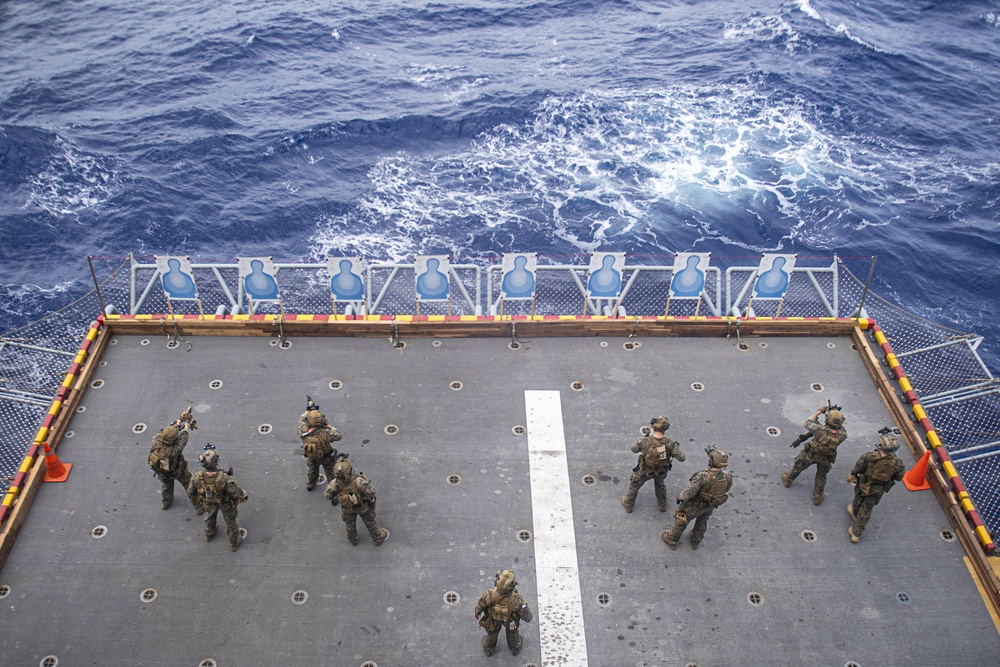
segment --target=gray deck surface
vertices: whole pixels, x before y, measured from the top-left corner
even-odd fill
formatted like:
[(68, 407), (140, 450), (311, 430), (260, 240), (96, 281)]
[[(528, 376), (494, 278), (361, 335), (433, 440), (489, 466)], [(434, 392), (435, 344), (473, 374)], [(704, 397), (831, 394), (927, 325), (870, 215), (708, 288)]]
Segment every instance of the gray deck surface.
[[(961, 545), (940, 536), (949, 526), (931, 492), (909, 493), (900, 483), (878, 506), (860, 545), (849, 543), (846, 474), (890, 419), (848, 338), (753, 338), (747, 351), (724, 339), (644, 339), (630, 352), (623, 338), (541, 338), (514, 352), (505, 339), (408, 339), (402, 355), (384, 339), (297, 338), (286, 351), (261, 338), (191, 338), (192, 350), (166, 348), (164, 337), (119, 336), (94, 376), (105, 385), (89, 389), (58, 454), (74, 466), (67, 484), (43, 484), (0, 579), (11, 591), (0, 603), (0, 665), (35, 665), (51, 654), (61, 667), (81, 665), (196, 666), (210, 657), (220, 666), (319, 666), (542, 665), (534, 540), (520, 541), (517, 532), (533, 529), (528, 440), (513, 429), (526, 423), (525, 389), (561, 391), (583, 613), (586, 655), (591, 666), (856, 665), (863, 667), (996, 664), (1000, 638), (964, 563)], [(671, 520), (657, 511), (651, 482), (641, 489), (634, 513), (627, 516), (619, 501), (636, 458), (628, 448), (656, 414), (666, 414), (687, 457), (666, 478), (669, 499), (707, 462), (703, 447), (714, 442), (728, 451), (735, 482), (730, 501), (716, 511), (701, 549), (668, 551), (658, 536)], [(182, 495), (168, 512), (159, 507), (159, 484), (146, 465), (150, 438), (191, 402), (199, 423), (186, 453), (194, 472), (201, 445), (210, 440), (251, 498), (238, 515), (249, 536), (235, 555), (228, 550), (223, 522), (213, 543), (203, 542), (201, 521)], [(304, 491), (305, 466), (294, 429), (308, 392), (345, 436), (340, 445), (378, 489), (378, 519), (392, 537), (375, 549), (360, 523), (361, 545), (349, 545), (340, 516), (318, 490)], [(788, 490), (778, 478), (796, 454), (789, 446), (809, 414), (829, 398), (844, 405), (848, 433), (821, 507), (811, 505), (812, 467)], [(514, 568), (536, 621), (524, 626), (525, 650), (513, 658), (503, 643), (491, 659), (483, 655), (472, 608), (499, 568)], [(558, 649), (543, 664), (574, 664)], [(150, 587), (158, 592), (152, 603), (139, 598)], [(303, 605), (292, 602), (296, 590), (309, 594)], [(448, 591), (461, 596), (457, 605), (445, 603)], [(150, 426), (141, 436), (132, 432), (139, 421)], [(749, 593), (759, 593), (762, 605), (750, 605)], [(90, 535), (101, 524), (107, 536)]]

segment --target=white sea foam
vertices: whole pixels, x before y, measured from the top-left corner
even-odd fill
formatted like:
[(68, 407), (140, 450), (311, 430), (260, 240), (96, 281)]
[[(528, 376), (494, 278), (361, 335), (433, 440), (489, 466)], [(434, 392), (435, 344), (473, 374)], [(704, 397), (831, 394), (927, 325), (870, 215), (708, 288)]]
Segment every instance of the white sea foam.
[(56, 137), (54, 151), (48, 164), (44, 170), (30, 179), (31, 188), (23, 208), (37, 207), (55, 216), (76, 214), (98, 206), (118, 192), (120, 187), (116, 173), (111, 166), (109, 160), (88, 155), (60, 137)]
[[(904, 146), (873, 145), (868, 138), (851, 138), (823, 125), (821, 119), (836, 115), (836, 110), (815, 110), (799, 100), (772, 99), (750, 84), (722, 88), (686, 87), (644, 91), (594, 91), (568, 98), (552, 96), (542, 102), (529, 122), (496, 126), (459, 152), (430, 156), (401, 153), (382, 157), (369, 173), (371, 187), (349, 214), (321, 219), (313, 239), (319, 255), (349, 252), (401, 260), (426, 252), (524, 249), (518, 239), (540, 237), (561, 251), (587, 251), (624, 243), (672, 251), (671, 238), (713, 240), (754, 251), (777, 250), (794, 238), (816, 247), (835, 247), (846, 229), (857, 230), (878, 223), (852, 210), (852, 196), (893, 205), (925, 200), (931, 205), (958, 167), (918, 158)], [(764, 220), (771, 236), (764, 243), (756, 233), (735, 239), (733, 220)], [(897, 197), (900, 183), (909, 189)]]
[(813, 8), (808, 0), (798, 0), (797, 3), (799, 9), (808, 16), (813, 19), (822, 21), (821, 15)]
[(802, 41), (799, 35), (789, 23), (782, 16), (749, 16), (735, 21), (727, 22), (723, 35), (725, 39), (742, 42), (750, 42), (783, 44), (786, 52), (793, 52), (801, 46)]

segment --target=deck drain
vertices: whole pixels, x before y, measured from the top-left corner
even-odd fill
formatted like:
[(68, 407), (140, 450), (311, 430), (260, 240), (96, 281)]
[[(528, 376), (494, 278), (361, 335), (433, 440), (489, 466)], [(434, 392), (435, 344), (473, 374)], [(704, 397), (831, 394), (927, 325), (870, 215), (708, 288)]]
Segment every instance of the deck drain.
[(241, 527), (238, 531), (242, 538), (246, 538), (248, 534), (248, 530), (245, 528)]
[(135, 423), (132, 428), (133, 433), (140, 434), (146, 431), (147, 427), (146, 423)]
[(100, 367), (106, 367), (108, 362), (105, 360), (101, 360), (98, 365)]
[(214, 390), (217, 389), (221, 388), (223, 386), (223, 382), (220, 380), (214, 380), (209, 383), (209, 388)]
[(844, 667), (861, 667), (860, 663), (854, 661), (850, 661), (846, 663)]
[(171, 340), (166, 343), (167, 350), (168, 349), (174, 349), (178, 347), (180, 342), (175, 340)]
[(530, 531), (526, 530), (527, 529), (523, 529), (517, 532), (517, 538), (520, 542), (525, 543), (530, 541), (532, 536)]
[(50, 655), (43, 658), (40, 663), (40, 667), (56, 667), (58, 664), (58, 659), (55, 655)]
[(389, 424), (384, 428), (384, 432), (389, 435), (393, 435), (397, 434), (399, 430), (398, 426), (393, 424)]
[(446, 604), (451, 606), (456, 605), (460, 602), (460, 596), (457, 592), (453, 591), (448, 591), (444, 594), (443, 599)]
[(763, 604), (763, 600), (762, 595), (756, 592), (752, 592), (747, 595), (747, 599), (749, 603), (753, 606), (760, 606)]
[(402, 350), (406, 348), (406, 342), (401, 340), (398, 340), (397, 342), (393, 344), (394, 349)]
[(856, 351), (858, 349), (856, 344), (852, 343), (850, 347), (851, 347), (851, 349)]
[(508, 344), (508, 348), (512, 350), (520, 350), (522, 346), (521, 346), (520, 342), (512, 341)]
[(71, 430), (65, 433), (63, 437), (66, 438), (71, 438), (75, 436), (75, 431)]
[(571, 389), (575, 391), (581, 391), (585, 388), (585, 384), (581, 381), (575, 381), (571, 383)]
[(110, 345), (114, 345), (118, 344), (118, 339), (114, 338), (110, 340), (108, 344)]
[(440, 347), (442, 343), (440, 340), (433, 340), (431, 344), (432, 344), (432, 347)]
[(599, 344), (600, 347), (604, 348), (608, 347), (609, 343), (606, 341), (601, 341)]
[(157, 590), (150, 588), (144, 590), (140, 595), (140, 599), (144, 602), (151, 602), (155, 600), (157, 596)]
[(640, 428), (640, 433), (644, 436), (648, 436), (652, 433), (652, 429), (649, 425), (645, 425)]
[(215, 660), (210, 658), (206, 658), (200, 662), (198, 667), (217, 667), (217, 664)]
[(447, 478), (447, 483), (450, 485), (458, 485), (462, 482), (460, 475), (456, 474), (450, 474)]
[(329, 388), (333, 390), (337, 390), (342, 389), (343, 385), (342, 381), (337, 380), (333, 380), (328, 384)]
[(143, 339), (140, 341), (140, 345), (144, 346), (148, 346), (150, 344), (150, 340), (148, 339)]
[(628, 351), (632, 351), (639, 348), (641, 344), (635, 341), (628, 341), (623, 344), (623, 348)]
[(326, 484), (327, 480), (327, 479), (324, 473), (320, 473), (318, 476), (317, 481), (318, 484)]
[(377, 663), (373, 661), (364, 661), (366, 662), (362, 663), (361, 667), (378, 667)]
[(742, 341), (738, 343), (738, 348), (742, 351), (746, 351), (750, 349), (750, 345), (747, 343)]
[(832, 342), (828, 342), (827, 345), (828, 348), (833, 349), (836, 347), (836, 344)]
[(512, 428), (513, 433), (517, 435), (524, 435), (526, 432), (526, 427), (521, 425), (517, 425)]
[(449, 386), (452, 390), (457, 391), (461, 390), (463, 387), (463, 383), (459, 381), (452, 381)]
[(955, 537), (954, 533), (949, 530), (943, 530), (939, 533), (942, 539), (947, 542), (955, 542)]
[(902, 604), (909, 604), (911, 601), (911, 597), (906, 592), (900, 592), (896, 594), (897, 601)]
[(816, 541), (817, 535), (812, 531), (807, 529), (801, 532), (801, 536), (803, 540), (810, 543)]
[(273, 347), (278, 345), (278, 340), (276, 339), (272, 339), (269, 341), (269, 345)]
[(698, 663), (692, 663), (686, 663), (685, 667), (700, 667)]
[(91, 534), (95, 539), (99, 539), (103, 537), (107, 534), (108, 530), (106, 526), (102, 525), (98, 525), (92, 529)]
[(583, 476), (582, 481), (584, 485), (591, 486), (596, 484), (596, 478), (592, 475), (588, 474)]
[(76, 409), (77, 414), (78, 413), (82, 413), (85, 412), (87, 408), (83, 404)]
[(294, 604), (300, 605), (306, 602), (308, 598), (308, 593), (303, 590), (297, 590), (292, 594), (291, 599)]
[(11, 590), (10, 586), (6, 585), (0, 585), (0, 599), (7, 597), (10, 594)]
[(279, 345), (280, 350), (281, 349), (289, 349), (291, 348), (293, 344), (291, 340), (286, 339), (282, 341), (281, 341)]
[(700, 392), (704, 390), (704, 385), (700, 382), (695, 382), (691, 384), (691, 388), (696, 392)]
[(610, 595), (602, 592), (596, 596), (596, 600), (599, 606), (604, 607), (608, 607), (611, 603), (612, 599)]
[(815, 383), (811, 384), (811, 389), (815, 392), (822, 392), (824, 389), (823, 385), (819, 383)]
[(93, 388), (101, 388), (105, 383), (103, 379), (96, 379), (92, 381), (90, 386)]
[(759, 342), (758, 344), (760, 348), (765, 349), (768, 347), (768, 344), (769, 343), (761, 341), (763, 342)]
[(268, 423), (263, 423), (257, 429), (259, 433), (264, 434), (269, 434), (272, 430), (272, 425)]
[(773, 437), (777, 437), (781, 435), (780, 429), (776, 427), (770, 426), (772, 427), (767, 427), (766, 431), (768, 435)]

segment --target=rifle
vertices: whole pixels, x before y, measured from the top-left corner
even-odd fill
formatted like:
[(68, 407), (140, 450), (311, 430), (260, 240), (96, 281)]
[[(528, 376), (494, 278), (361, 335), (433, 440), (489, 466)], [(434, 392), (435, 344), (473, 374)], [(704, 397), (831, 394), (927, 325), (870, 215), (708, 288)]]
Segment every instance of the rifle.
[(193, 419), (192, 408), (190, 404), (186, 410), (181, 413), (179, 418), (180, 422), (187, 423), (190, 429), (193, 430), (197, 429), (197, 421)]
[[(796, 439), (790, 446), (792, 448), (796, 448), (814, 436), (813, 432), (808, 432), (799, 435)], [(831, 400), (828, 398), (826, 406), (822, 406), (818, 411), (819, 414), (825, 414), (832, 410), (841, 410), (843, 409), (841, 405), (832, 404)]]

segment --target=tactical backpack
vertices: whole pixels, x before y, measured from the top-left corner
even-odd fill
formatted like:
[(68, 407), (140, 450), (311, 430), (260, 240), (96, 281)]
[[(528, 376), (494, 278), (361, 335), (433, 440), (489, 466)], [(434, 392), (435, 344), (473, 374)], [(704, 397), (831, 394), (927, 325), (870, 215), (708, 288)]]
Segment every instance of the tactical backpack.
[(211, 478), (203, 471), (199, 471), (194, 478), (194, 484), (197, 498), (202, 504), (213, 505), (221, 505), (225, 495), (228, 478), (224, 473), (220, 472)]
[(158, 474), (170, 474), (173, 470), (175, 466), (175, 458), (172, 446), (160, 446), (152, 449), (148, 457), (148, 464), (153, 471)]
[(896, 467), (893, 457), (883, 457), (869, 463), (867, 477), (871, 482), (879, 484), (884, 484), (890, 481), (896, 473)]
[(729, 481), (724, 472), (719, 471), (712, 480), (703, 485), (698, 494), (698, 498), (707, 503), (712, 507), (717, 507), (724, 503), (728, 500), (728, 495)]
[(828, 458), (834, 456), (841, 441), (838, 433), (829, 431), (829, 429), (824, 429), (814, 435), (811, 448), (813, 454), (821, 457)]
[(642, 455), (644, 466), (647, 470), (669, 469), (671, 466), (671, 454), (669, 445), (671, 441), (667, 438), (659, 439), (649, 436), (645, 440), (642, 450)]
[[(502, 597), (490, 607), (490, 617), (499, 622), (505, 623), (511, 620), (515, 615), (519, 606), (513, 595), (508, 595)], [(501, 595), (498, 591), (496, 594)]]
[(311, 431), (303, 437), (302, 446), (306, 456), (313, 459), (322, 459), (333, 452), (332, 448), (328, 445), (328, 440), (320, 435), (318, 431)]

